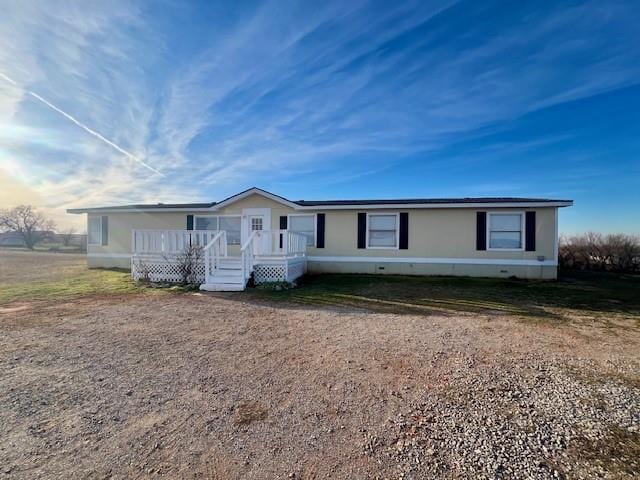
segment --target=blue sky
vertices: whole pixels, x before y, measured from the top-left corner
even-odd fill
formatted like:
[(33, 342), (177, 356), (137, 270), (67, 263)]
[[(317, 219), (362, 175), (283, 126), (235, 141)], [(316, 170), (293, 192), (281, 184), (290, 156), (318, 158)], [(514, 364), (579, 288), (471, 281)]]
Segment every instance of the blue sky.
[(42, 207), (62, 226), (81, 219), (63, 214), (65, 208), (134, 202), (215, 201), (254, 185), (294, 199), (478, 196), (537, 196), (575, 199), (575, 206), (561, 212), (561, 231), (571, 233), (589, 230), (640, 232), (640, 10), (636, 1), (499, 2), (484, 1), (350, 2), (34, 2), (2, 1), (0, 37), (0, 206), (28, 202)]

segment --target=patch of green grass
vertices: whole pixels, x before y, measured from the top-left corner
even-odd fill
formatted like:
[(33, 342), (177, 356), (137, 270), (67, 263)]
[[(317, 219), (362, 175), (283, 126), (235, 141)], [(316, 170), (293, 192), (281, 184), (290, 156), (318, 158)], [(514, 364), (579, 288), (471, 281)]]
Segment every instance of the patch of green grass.
[(578, 274), (564, 275), (557, 281), (531, 281), (512, 279), (452, 277), (435, 277), (329, 274), (305, 277), (300, 283), (300, 288), (280, 291), (255, 291), (255, 295), (272, 300), (282, 300), (301, 304), (321, 306), (354, 307), (380, 312), (429, 314), (436, 313), (484, 313), (513, 315), (533, 319), (562, 320), (565, 313), (598, 317), (611, 312), (640, 322), (640, 277), (629, 275), (595, 274)]
[(132, 281), (129, 271), (114, 269), (89, 269), (85, 268), (81, 270), (73, 269), (72, 274), (60, 275), (60, 278), (43, 281), (6, 283), (0, 284), (0, 305), (21, 301), (31, 301), (52, 299), (61, 300), (73, 297), (95, 294), (107, 294), (136, 293), (145, 291), (145, 288)]

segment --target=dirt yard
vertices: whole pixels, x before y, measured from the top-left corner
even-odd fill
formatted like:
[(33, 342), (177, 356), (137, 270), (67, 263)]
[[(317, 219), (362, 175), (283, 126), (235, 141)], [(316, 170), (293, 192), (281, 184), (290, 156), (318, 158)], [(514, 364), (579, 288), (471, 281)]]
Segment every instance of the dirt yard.
[[(589, 312), (574, 312), (575, 322), (563, 324), (526, 319), (503, 312), (377, 313), (363, 308), (299, 304), (256, 294), (157, 293), (130, 286), (126, 292), (112, 278), (102, 292), (82, 287), (27, 296), (18, 270), (0, 289), (13, 289), (0, 306), (0, 478), (207, 478), (211, 479), (330, 478), (638, 478), (640, 471), (640, 328), (637, 317), (627, 315), (613, 325), (590, 321)], [(34, 264), (46, 265), (52, 281), (61, 282), (66, 275), (89, 275), (65, 255), (35, 258), (27, 254)], [(0, 252), (0, 271), (7, 271), (7, 255)], [(49, 292), (44, 274), (37, 276), (40, 289)]]

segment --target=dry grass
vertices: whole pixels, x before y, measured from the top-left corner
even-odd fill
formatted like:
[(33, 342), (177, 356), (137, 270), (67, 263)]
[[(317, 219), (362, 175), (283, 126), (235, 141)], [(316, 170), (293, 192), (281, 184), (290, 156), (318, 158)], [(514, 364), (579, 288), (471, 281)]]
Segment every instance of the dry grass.
[(82, 255), (36, 252), (6, 249), (0, 249), (0, 306), (18, 302), (26, 303), (44, 301), (61, 301), (94, 294), (152, 293), (158, 293), (158, 291), (142, 289), (132, 281), (128, 272), (122, 270), (88, 269), (86, 265), (86, 257)]
[(37, 282), (54, 281), (78, 275), (86, 268), (86, 255), (33, 252), (24, 250), (0, 248), (0, 285), (7, 285), (28, 282)]
[(252, 293), (258, 298), (322, 307), (336, 307), (357, 308), (384, 313), (401, 313), (426, 315), (459, 314), (463, 313), (513, 316), (524, 319), (562, 324), (578, 320), (597, 323), (604, 327), (637, 328), (640, 324), (640, 276), (628, 275), (571, 273), (562, 275), (558, 281), (529, 281), (513, 279), (470, 278), (460, 277), (418, 277), (362, 275), (327, 275), (309, 276), (302, 280), (301, 288), (279, 291), (258, 290)]

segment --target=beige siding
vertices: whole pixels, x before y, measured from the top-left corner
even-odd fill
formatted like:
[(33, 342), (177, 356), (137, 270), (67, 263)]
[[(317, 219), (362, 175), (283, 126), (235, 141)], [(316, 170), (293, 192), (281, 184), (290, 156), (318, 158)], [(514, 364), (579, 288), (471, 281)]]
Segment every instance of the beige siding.
[[(357, 249), (357, 210), (327, 211), (326, 218), (325, 249), (311, 249), (310, 256), (352, 256), (391, 257), (420, 257), (522, 259), (533, 260), (542, 255), (547, 259), (554, 259), (555, 225), (555, 208), (540, 208), (535, 210), (537, 227), (536, 238), (536, 252), (480, 251), (476, 251), (476, 209), (445, 209), (397, 210), (409, 212), (409, 246), (408, 250), (388, 249)], [(517, 209), (482, 209), (487, 212), (498, 211), (525, 211)]]
[(186, 229), (187, 213), (179, 213), (165, 212), (151, 213), (139, 212), (137, 213), (125, 213), (107, 214), (108, 218), (108, 245), (104, 246), (100, 245), (88, 245), (87, 251), (94, 254), (103, 253), (131, 253), (132, 233), (132, 229)]
[(243, 209), (250, 208), (267, 208), (271, 209), (271, 230), (279, 230), (279, 217), (282, 216), (294, 213), (302, 213), (294, 210), (294, 209), (275, 201), (257, 194), (253, 194), (243, 199), (239, 200), (216, 212), (225, 215), (241, 215)]

